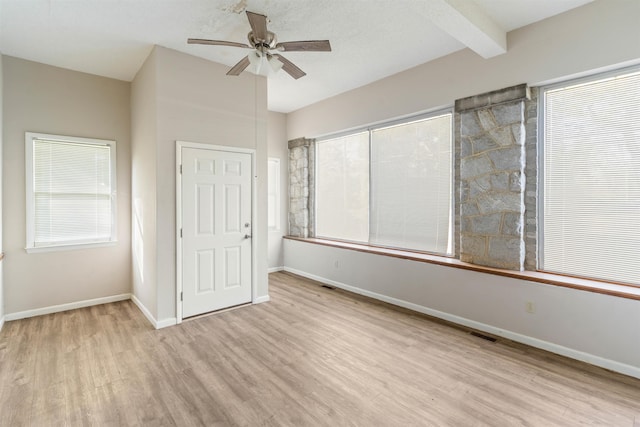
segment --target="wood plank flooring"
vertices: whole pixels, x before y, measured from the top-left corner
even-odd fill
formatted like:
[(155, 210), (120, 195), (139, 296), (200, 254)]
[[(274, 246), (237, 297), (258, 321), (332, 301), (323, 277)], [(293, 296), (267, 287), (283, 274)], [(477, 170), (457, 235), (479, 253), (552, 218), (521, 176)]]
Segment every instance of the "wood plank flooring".
[(6, 323), (0, 335), (0, 426), (94, 425), (99, 426), (171, 425), (182, 426), (432, 426), (570, 426), (577, 425), (640, 426), (640, 381), (532, 348), (501, 339), (493, 343), (471, 335), (465, 330), (403, 309), (338, 290), (328, 290), (311, 281), (284, 273), (275, 273), (270, 278), (271, 302), (202, 317), (156, 332), (130, 300)]

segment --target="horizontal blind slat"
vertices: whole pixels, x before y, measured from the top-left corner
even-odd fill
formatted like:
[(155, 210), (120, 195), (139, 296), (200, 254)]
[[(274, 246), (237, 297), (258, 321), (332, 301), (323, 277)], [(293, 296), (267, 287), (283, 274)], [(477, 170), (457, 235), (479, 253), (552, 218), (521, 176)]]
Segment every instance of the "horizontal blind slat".
[(318, 143), (316, 161), (317, 178), (316, 185), (316, 236), (360, 242), (367, 242), (368, 238), (369, 204), (369, 145), (367, 131), (323, 141)]
[(92, 241), (103, 241), (111, 238), (112, 224), (111, 149), (109, 145), (82, 143), (75, 143), (42, 139), (35, 139), (33, 150), (34, 237), (36, 246), (45, 246), (69, 242)]
[(396, 247), (439, 253), (447, 253), (449, 243), (451, 192), (451, 113), (421, 120), (372, 131), (371, 152), (371, 199), (370, 242), (378, 245)]
[(640, 72), (624, 76), (545, 91), (544, 168), (544, 191), (543, 270), (629, 283), (640, 284), (640, 149)]

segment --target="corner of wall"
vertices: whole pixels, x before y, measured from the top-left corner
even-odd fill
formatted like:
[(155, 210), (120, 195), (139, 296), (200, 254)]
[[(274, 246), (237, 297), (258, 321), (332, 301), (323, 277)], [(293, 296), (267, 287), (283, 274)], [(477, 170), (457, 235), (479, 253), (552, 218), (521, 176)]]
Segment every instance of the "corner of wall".
[[(144, 281), (136, 279), (134, 294), (158, 320), (159, 326), (175, 322), (176, 309), (175, 168), (175, 141), (187, 141), (215, 145), (225, 145), (254, 150), (256, 155), (258, 196), (257, 205), (258, 218), (254, 220), (257, 251), (255, 259), (256, 285), (254, 296), (260, 297), (268, 294), (267, 255), (266, 177), (267, 159), (267, 83), (265, 78), (245, 73), (233, 79), (225, 78), (226, 66), (157, 45), (134, 80), (134, 98), (133, 114), (142, 113), (147, 109), (147, 116), (133, 119), (132, 129), (147, 133), (145, 137), (134, 135), (133, 165), (134, 173), (133, 193), (135, 198), (145, 196), (144, 215)], [(147, 92), (153, 101), (145, 101), (141, 91), (146, 72)], [(153, 140), (153, 150), (145, 156), (144, 148)], [(145, 159), (153, 159), (154, 165), (145, 165)], [(141, 167), (149, 170), (137, 170)]]
[(155, 277), (157, 264), (156, 249), (157, 232), (155, 211), (156, 207), (157, 141), (157, 89), (156, 46), (150, 52), (131, 84), (131, 179), (132, 267), (131, 271), (132, 289), (132, 299), (154, 326), (156, 325), (155, 316), (157, 312), (157, 289)]
[(284, 260), (283, 243), (283, 236), (287, 234), (288, 228), (288, 182), (289, 178), (288, 167), (288, 154), (286, 132), (286, 114), (268, 111), (267, 134), (267, 144), (268, 150), (267, 154), (269, 158), (277, 158), (280, 162), (280, 225), (278, 230), (270, 230), (268, 237), (268, 273), (272, 272), (276, 269), (282, 269)]
[[(2, 205), (3, 193), (3, 166), (2, 168), (3, 158), (2, 154), (3, 150), (3, 89), (2, 54), (0, 51), (0, 255), (3, 251), (3, 243), (2, 245), (3, 237), (2, 229), (3, 225), (2, 223), (3, 211)], [(3, 261), (0, 259), (0, 332), (5, 321), (4, 303), (4, 294), (3, 271)]]
[(149, 310), (133, 293), (130, 297), (132, 301), (138, 308), (155, 329), (160, 329), (177, 324), (177, 318), (170, 318), (159, 320), (157, 320), (153, 314)]

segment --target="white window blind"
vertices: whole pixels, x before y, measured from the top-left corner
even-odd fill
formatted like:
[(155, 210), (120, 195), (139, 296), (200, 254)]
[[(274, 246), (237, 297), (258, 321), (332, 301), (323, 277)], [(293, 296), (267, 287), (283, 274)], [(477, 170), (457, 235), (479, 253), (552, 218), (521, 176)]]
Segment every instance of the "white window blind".
[(541, 268), (548, 271), (640, 285), (640, 72), (628, 73), (617, 76), (548, 89), (544, 91), (543, 200), (542, 253)]
[(115, 179), (114, 175), (115, 142), (27, 133), (27, 191), (28, 217), (27, 248), (33, 248), (107, 242), (115, 240)]
[(318, 142), (316, 154), (316, 235), (322, 237), (353, 241), (366, 242), (368, 238), (369, 194), (369, 141), (368, 132), (359, 133)]
[(391, 125), (383, 125), (361, 132), (319, 141), (316, 153), (316, 236), (359, 242), (380, 246), (450, 255), (452, 251), (452, 112), (446, 111)]
[(371, 199), (370, 244), (447, 254), (451, 251), (449, 245), (451, 224), (451, 133), (452, 127), (451, 114), (445, 114), (408, 123), (372, 130), (371, 135)]

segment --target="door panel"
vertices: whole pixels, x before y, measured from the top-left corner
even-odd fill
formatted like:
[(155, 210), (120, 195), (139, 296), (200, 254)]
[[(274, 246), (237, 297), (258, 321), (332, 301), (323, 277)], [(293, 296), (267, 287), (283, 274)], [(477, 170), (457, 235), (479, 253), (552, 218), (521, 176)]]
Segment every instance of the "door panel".
[(226, 233), (231, 233), (240, 232), (241, 223), (241, 185), (225, 185), (224, 188), (225, 218), (224, 222), (225, 226), (224, 231)]
[(225, 248), (225, 275), (224, 285), (226, 289), (241, 286), (241, 251), (239, 247), (235, 247), (231, 248)]
[(215, 290), (214, 278), (215, 266), (215, 251), (211, 249), (209, 250), (201, 250), (196, 252), (196, 295), (201, 295), (208, 292), (214, 292)]
[(197, 184), (196, 215), (197, 235), (201, 236), (206, 235), (213, 235), (215, 227), (215, 208), (214, 210), (215, 188), (213, 184)]
[(241, 176), (242, 172), (242, 166), (240, 162), (233, 160), (223, 160), (224, 170), (224, 175), (227, 176)]
[(182, 256), (183, 318), (245, 303), (251, 302), (251, 208), (251, 154), (182, 147)]

